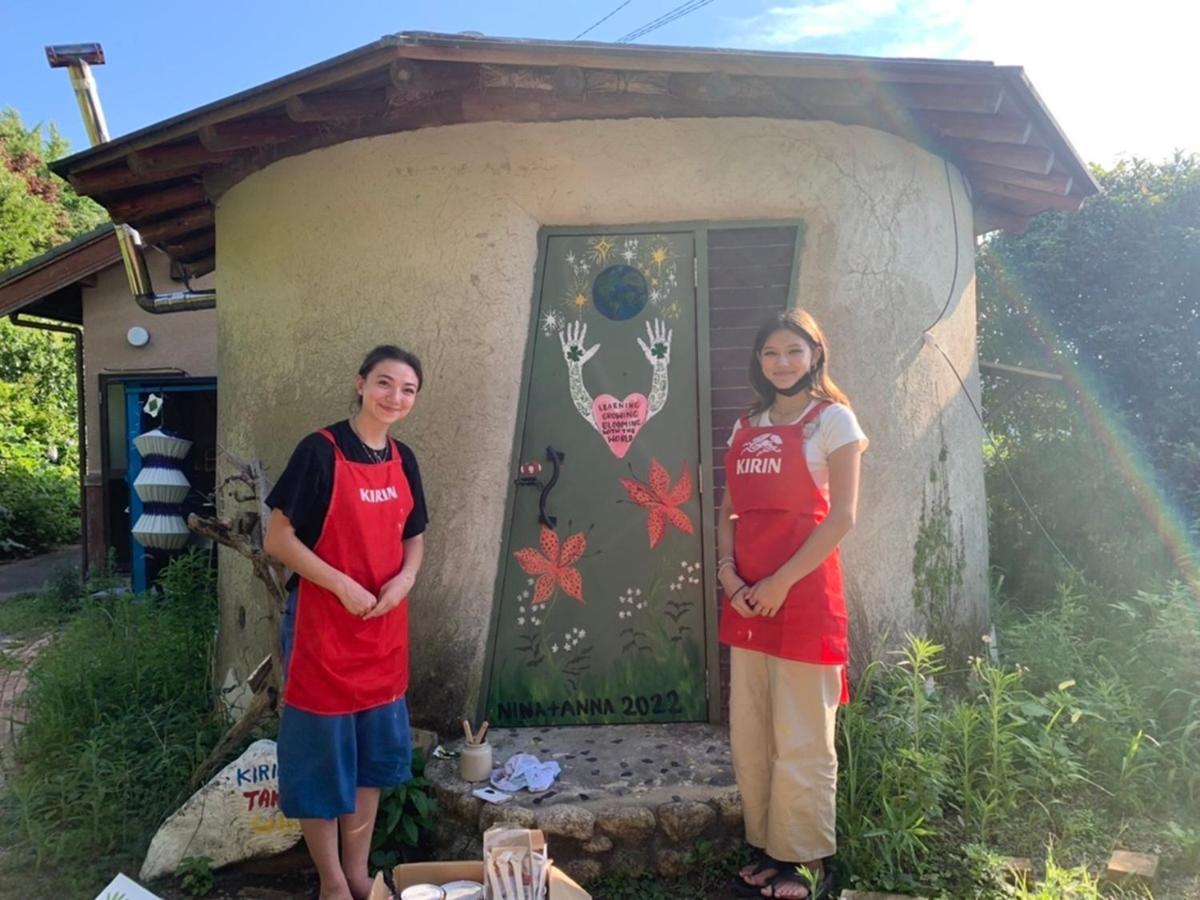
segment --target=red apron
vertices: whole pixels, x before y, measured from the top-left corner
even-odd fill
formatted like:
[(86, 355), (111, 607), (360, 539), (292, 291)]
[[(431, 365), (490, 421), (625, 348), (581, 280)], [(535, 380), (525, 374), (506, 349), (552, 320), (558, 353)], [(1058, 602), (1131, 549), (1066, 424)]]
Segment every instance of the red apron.
[[(805, 455), (805, 434), (829, 402), (820, 403), (792, 425), (755, 427), (744, 416), (725, 458), (726, 480), (736, 520), (734, 558), (738, 574), (751, 585), (774, 573), (798, 550), (829, 512), (829, 503), (812, 478)], [(745, 617), (733, 610), (728, 597), (723, 597), (719, 636), (722, 643), (795, 661), (843, 666), (843, 703), (849, 701), (845, 668), (849, 660), (846, 617), (839, 552), (837, 548), (821, 565), (792, 586), (784, 603), (774, 617)]]
[[(365, 620), (349, 614), (335, 594), (306, 579), (300, 578), (296, 605), (294, 641), (285, 683), (285, 703), (300, 710), (327, 715), (353, 713), (389, 703), (405, 695), (408, 684), (408, 598), (383, 617)], [(396, 443), (391, 441), (391, 460), (378, 465), (348, 461), (328, 431), (320, 431), (334, 446), (333, 488), (327, 515), (313, 552), (330, 565), (354, 579), (368, 591), (378, 596), (384, 584), (400, 572), (404, 558), (403, 527), (414, 504)]]

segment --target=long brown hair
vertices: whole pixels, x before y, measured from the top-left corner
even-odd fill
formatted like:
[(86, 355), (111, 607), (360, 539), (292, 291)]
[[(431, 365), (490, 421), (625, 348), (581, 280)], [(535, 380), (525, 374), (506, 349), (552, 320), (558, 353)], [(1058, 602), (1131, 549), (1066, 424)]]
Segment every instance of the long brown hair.
[(814, 399), (825, 400), (850, 406), (849, 399), (830, 377), (829, 370), (830, 353), (828, 345), (818, 323), (806, 310), (795, 308), (771, 315), (760, 327), (756, 334), (748, 366), (750, 382), (756, 393), (756, 400), (751, 404), (750, 415), (757, 415), (769, 407), (773, 401), (776, 393), (771, 383), (763, 373), (760, 355), (765, 344), (772, 334), (780, 330), (790, 331), (805, 340), (814, 352), (820, 349), (820, 357), (812, 370), (813, 376), (810, 392)]

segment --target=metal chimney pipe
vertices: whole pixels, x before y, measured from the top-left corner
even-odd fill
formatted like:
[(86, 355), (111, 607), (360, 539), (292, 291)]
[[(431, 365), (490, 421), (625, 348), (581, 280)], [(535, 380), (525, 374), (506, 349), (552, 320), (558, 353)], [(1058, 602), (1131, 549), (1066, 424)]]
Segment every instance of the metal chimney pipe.
[[(144, 245), (138, 232), (127, 224), (115, 224), (114, 228), (132, 294), (136, 303), (145, 311), (156, 314), (212, 308), (216, 301), (216, 291), (185, 291), (159, 295), (155, 294), (144, 254)], [(45, 51), (51, 68), (68, 68), (80, 110), (92, 147), (110, 140), (91, 65), (104, 65), (105, 59), (101, 45), (97, 43), (46, 46)]]

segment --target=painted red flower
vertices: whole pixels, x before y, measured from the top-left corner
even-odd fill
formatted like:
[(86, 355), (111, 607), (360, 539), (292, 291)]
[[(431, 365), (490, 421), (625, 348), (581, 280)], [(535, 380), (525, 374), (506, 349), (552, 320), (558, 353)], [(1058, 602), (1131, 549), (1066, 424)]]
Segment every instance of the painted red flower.
[(677, 507), (691, 499), (692, 483), (689, 470), (686, 462), (677, 482), (672, 487), (668, 471), (655, 459), (651, 459), (648, 484), (634, 479), (620, 479), (632, 502), (648, 510), (647, 526), (651, 550), (657, 547), (664, 535), (668, 522), (686, 534), (694, 534), (694, 527), (689, 517)]
[(583, 604), (582, 579), (579, 570), (573, 566), (582, 556), (586, 548), (586, 535), (581, 532), (570, 536), (560, 543), (556, 532), (543, 525), (540, 537), (541, 552), (533, 548), (526, 548), (515, 552), (514, 555), (524, 572), (533, 576), (538, 576), (531, 604), (540, 604), (551, 598), (557, 588), (561, 588), (564, 593)]

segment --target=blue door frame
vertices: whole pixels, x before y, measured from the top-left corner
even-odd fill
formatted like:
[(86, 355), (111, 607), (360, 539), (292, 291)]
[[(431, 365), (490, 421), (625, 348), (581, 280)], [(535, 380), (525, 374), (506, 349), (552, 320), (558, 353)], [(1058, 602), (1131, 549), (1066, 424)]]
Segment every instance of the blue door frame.
[(132, 440), (143, 432), (141, 424), (142, 407), (151, 393), (162, 395), (216, 390), (216, 378), (203, 379), (197, 378), (182, 383), (147, 380), (124, 381), (127, 460), (126, 478), (129, 489), (130, 504), (131, 586), (136, 594), (149, 589), (145, 549), (132, 535), (132, 525), (136, 523), (142, 512), (142, 503), (133, 486), (142, 467), (141, 455)]

